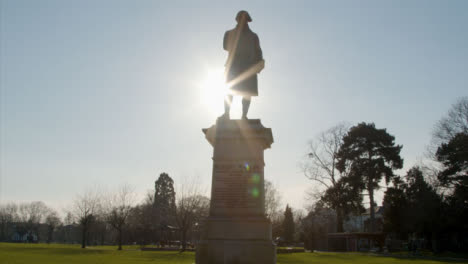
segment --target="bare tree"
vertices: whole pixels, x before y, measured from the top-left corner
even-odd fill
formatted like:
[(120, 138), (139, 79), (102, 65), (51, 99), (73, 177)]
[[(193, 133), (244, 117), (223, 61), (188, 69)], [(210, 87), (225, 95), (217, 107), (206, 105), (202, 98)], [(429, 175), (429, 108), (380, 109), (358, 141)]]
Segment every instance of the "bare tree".
[(154, 190), (148, 190), (147, 194), (142, 202), (133, 208), (128, 220), (130, 226), (132, 226), (136, 241), (142, 246), (155, 242), (157, 237), (158, 224), (160, 221), (154, 205)]
[(292, 208), (293, 217), (294, 221), (295, 230), (294, 239), (295, 241), (299, 241), (303, 242), (303, 239), (301, 235), (303, 232), (302, 222), (306, 215), (305, 211), (301, 209), (296, 209)]
[(0, 241), (7, 241), (11, 234), (10, 231), (12, 230), (8, 227), (14, 222), (17, 221), (18, 215), (17, 216), (18, 207), (16, 204), (12, 203), (7, 203), (9, 204), (4, 204), (0, 205)]
[(122, 185), (115, 194), (110, 196), (108, 200), (108, 204), (107, 209), (106, 218), (109, 224), (117, 231), (118, 235), (118, 250), (122, 250), (122, 235), (132, 209), (135, 202), (135, 194), (130, 186), (126, 185)]
[(90, 230), (89, 231), (88, 241), (92, 241), (94, 243), (99, 243), (100, 245), (104, 245), (106, 241), (106, 238), (110, 236), (110, 232), (112, 228), (109, 223), (108, 221), (106, 212), (104, 206), (103, 206), (101, 211), (93, 217), (93, 222)]
[[(319, 134), (315, 139), (309, 142), (309, 151), (307, 155), (307, 159), (301, 165), (304, 175), (308, 178), (318, 183), (321, 187), (314, 188), (313, 191), (308, 194), (313, 200), (318, 200), (323, 196), (326, 189), (337, 188), (339, 179), (347, 175), (347, 171), (340, 173), (336, 167), (338, 160), (337, 154), (343, 142), (342, 140), (350, 127), (344, 123), (340, 123)], [(343, 214), (343, 208), (332, 208), (336, 211), (338, 220), (337, 223), (337, 230), (342, 232)]]
[(442, 164), (437, 161), (436, 155), (437, 149), (444, 143), (448, 143), (457, 133), (468, 133), (468, 96), (465, 96), (458, 99), (451, 107), (445, 116), (440, 119), (435, 125), (432, 131), (432, 137), (425, 154), (425, 158), (420, 160), (418, 163), (424, 173), (426, 179), (436, 190), (439, 194), (446, 194), (451, 192), (451, 189), (444, 186), (438, 181), (437, 175), (444, 169)]
[(48, 243), (52, 242), (53, 238), (53, 234), (55, 230), (61, 223), (60, 219), (56, 211), (51, 209), (45, 219), (45, 222), (47, 226), (47, 243)]
[(322, 250), (327, 250), (327, 234), (329, 233), (336, 232), (336, 215), (332, 209), (322, 207), (323, 203), (319, 202), (311, 206), (310, 210), (307, 216), (304, 217), (301, 222), (302, 233), (304, 241), (305, 248), (311, 250), (317, 249)]
[(446, 116), (439, 120), (435, 126), (432, 135), (432, 144), (435, 150), (443, 143), (448, 143), (456, 134), (461, 133), (468, 133), (468, 95), (457, 100), (457, 102), (452, 105)]
[(341, 123), (319, 134), (316, 139), (309, 142), (309, 151), (307, 155), (307, 160), (301, 166), (306, 177), (320, 184), (325, 188), (329, 188), (335, 185), (339, 178), (340, 174), (336, 167), (338, 150), (342, 144), (342, 140), (349, 128), (349, 126), (343, 123)]
[(44, 222), (46, 216), (50, 210), (43, 202), (39, 201), (35, 201), (35, 202), (19, 204), (18, 209), (18, 221), (17, 230), (20, 236), (28, 235), (28, 240), (32, 240), (35, 235), (38, 241), (40, 239), (39, 228), (40, 223)]
[(100, 213), (101, 207), (101, 197), (98, 191), (89, 189), (85, 191), (82, 195), (78, 195), (75, 199), (72, 208), (72, 212), (71, 212), (81, 227), (82, 238), (81, 249), (86, 247), (87, 238), (90, 227), (96, 217)]
[(199, 186), (199, 182), (195, 179), (191, 182), (187, 181), (181, 184), (176, 195), (176, 210), (175, 217), (181, 236), (181, 242), (182, 246), (181, 251), (185, 251), (187, 242), (187, 234), (194, 226), (197, 223), (208, 215), (209, 205), (209, 200), (207, 197), (203, 196)]
[(265, 195), (265, 211), (266, 217), (270, 219), (272, 222), (276, 220), (281, 217), (282, 214), (281, 209), (281, 196), (279, 192), (275, 187), (273, 183), (267, 180), (264, 181)]

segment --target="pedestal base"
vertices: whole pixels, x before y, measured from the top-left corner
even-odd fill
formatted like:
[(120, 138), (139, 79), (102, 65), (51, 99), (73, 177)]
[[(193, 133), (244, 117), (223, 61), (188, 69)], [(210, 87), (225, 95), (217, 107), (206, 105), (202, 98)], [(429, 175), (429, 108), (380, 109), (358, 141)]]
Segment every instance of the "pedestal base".
[(240, 219), (226, 218), (214, 218), (210, 217), (204, 222), (203, 232), (201, 241), (197, 244), (196, 259), (197, 264), (276, 264), (276, 247), (272, 241), (271, 236), (271, 224), (267, 219), (261, 218)]
[(231, 240), (208, 240), (198, 243), (197, 248), (196, 263), (199, 264), (272, 264), (276, 263), (276, 248), (272, 241), (263, 241)]

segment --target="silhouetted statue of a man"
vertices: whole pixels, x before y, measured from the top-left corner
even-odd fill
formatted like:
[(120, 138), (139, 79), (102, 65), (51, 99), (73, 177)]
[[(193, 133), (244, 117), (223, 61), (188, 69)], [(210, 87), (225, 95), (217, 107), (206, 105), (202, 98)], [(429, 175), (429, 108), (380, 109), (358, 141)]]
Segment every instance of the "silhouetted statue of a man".
[(235, 28), (226, 32), (224, 36), (223, 46), (229, 53), (225, 68), (226, 80), (230, 90), (230, 94), (226, 96), (224, 104), (225, 112), (222, 118), (230, 119), (230, 106), (234, 95), (242, 96), (242, 119), (247, 119), (247, 114), (250, 104), (252, 96), (258, 96), (257, 75), (264, 67), (264, 62), (258, 36), (249, 29), (248, 22), (253, 21), (247, 12), (242, 10), (238, 12), (236, 18), (237, 24)]

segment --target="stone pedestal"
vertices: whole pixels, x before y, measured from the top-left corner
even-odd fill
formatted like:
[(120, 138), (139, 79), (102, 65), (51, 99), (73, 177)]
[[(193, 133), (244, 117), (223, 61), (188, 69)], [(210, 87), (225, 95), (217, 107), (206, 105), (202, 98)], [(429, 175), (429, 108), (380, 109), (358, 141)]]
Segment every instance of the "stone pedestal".
[(203, 129), (207, 139), (214, 148), (210, 212), (209, 216), (202, 225), (202, 231), (201, 240), (197, 246), (196, 257), (196, 264), (276, 264), (276, 248), (272, 240), (271, 224), (265, 216), (264, 175), (264, 150), (270, 147), (273, 142), (271, 129), (263, 127), (259, 119), (241, 120), (225, 120), (219, 119), (215, 125), (207, 129)]

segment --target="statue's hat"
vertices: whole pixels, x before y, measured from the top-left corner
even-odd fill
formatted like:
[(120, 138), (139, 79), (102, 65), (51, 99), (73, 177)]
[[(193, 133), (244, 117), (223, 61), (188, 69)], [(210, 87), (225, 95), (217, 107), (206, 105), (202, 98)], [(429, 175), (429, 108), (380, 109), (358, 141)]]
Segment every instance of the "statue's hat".
[(252, 20), (252, 19), (247, 11), (243, 10), (242, 10), (238, 12), (236, 16), (236, 21), (239, 22), (240, 22), (241, 17), (244, 16), (246, 17), (247, 21), (247, 22), (251, 22)]

